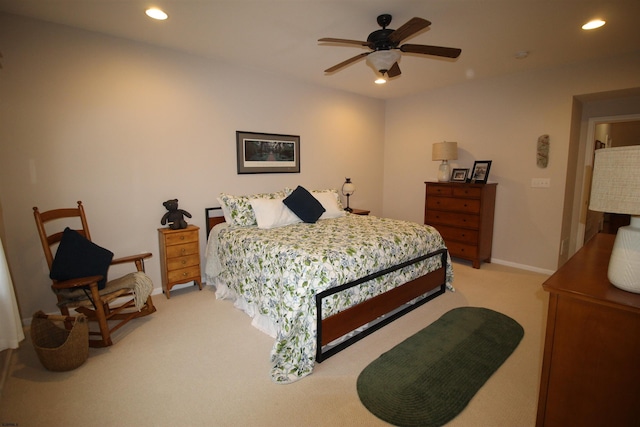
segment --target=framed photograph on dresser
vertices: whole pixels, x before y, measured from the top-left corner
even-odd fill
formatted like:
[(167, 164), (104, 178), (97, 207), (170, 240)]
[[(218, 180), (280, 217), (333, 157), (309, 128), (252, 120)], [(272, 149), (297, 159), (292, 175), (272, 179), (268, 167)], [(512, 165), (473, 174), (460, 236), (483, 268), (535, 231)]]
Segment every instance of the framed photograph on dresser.
[(469, 169), (459, 168), (455, 168), (452, 173), (451, 180), (453, 182), (466, 182), (469, 171)]
[(483, 160), (481, 161), (475, 161), (471, 174), (469, 178), (469, 182), (474, 183), (483, 183), (481, 184), (487, 183), (488, 178), (491, 165), (492, 161), (490, 160)]

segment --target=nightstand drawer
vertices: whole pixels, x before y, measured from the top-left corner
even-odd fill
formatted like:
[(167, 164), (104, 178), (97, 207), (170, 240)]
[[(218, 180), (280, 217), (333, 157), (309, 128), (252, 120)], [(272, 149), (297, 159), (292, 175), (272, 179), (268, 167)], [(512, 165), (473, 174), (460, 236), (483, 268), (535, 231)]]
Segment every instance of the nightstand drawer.
[(189, 267), (177, 270), (167, 272), (168, 279), (170, 283), (174, 283), (185, 282), (196, 279), (200, 281), (200, 271), (199, 264), (195, 266)]
[(451, 256), (466, 259), (475, 259), (478, 255), (478, 250), (476, 245), (467, 244), (451, 241), (447, 243), (447, 247), (449, 252)]
[(426, 214), (426, 223), (430, 225), (439, 224), (449, 225), (459, 227), (463, 227), (475, 229), (479, 228), (480, 219), (478, 215), (466, 214), (450, 212), (429, 210)]
[(199, 244), (197, 241), (195, 242), (182, 245), (178, 245), (168, 246), (166, 249), (166, 254), (167, 258), (172, 258), (185, 256), (199, 253)]
[(478, 214), (480, 211), (480, 200), (444, 197), (431, 197), (427, 199), (427, 208), (437, 210), (453, 211)]
[(199, 254), (194, 254), (192, 255), (167, 259), (167, 264), (166, 266), (168, 271), (199, 265), (200, 261)]
[(468, 229), (462, 228), (451, 227), (442, 225), (436, 227), (446, 242), (453, 241), (457, 241), (462, 243), (466, 243), (474, 245), (477, 245), (478, 239), (479, 234), (477, 230)]
[(198, 242), (198, 235), (197, 231), (190, 231), (188, 232), (182, 232), (169, 234), (165, 235), (165, 244), (168, 246), (186, 243), (194, 242)]

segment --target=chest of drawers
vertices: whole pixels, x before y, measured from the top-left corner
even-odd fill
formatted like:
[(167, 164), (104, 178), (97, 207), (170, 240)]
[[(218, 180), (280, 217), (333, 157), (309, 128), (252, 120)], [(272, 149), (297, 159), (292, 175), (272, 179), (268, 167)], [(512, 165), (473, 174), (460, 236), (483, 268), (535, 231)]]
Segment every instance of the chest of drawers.
[(199, 244), (199, 227), (191, 225), (184, 229), (174, 230), (167, 228), (158, 228), (159, 238), (162, 283), (165, 296), (169, 299), (171, 288), (175, 285), (194, 281), (202, 290), (201, 279)]
[(640, 295), (619, 289), (610, 283), (607, 276), (609, 261), (614, 243), (614, 235), (598, 233), (542, 285), (549, 295), (546, 333), (538, 404), (537, 427), (594, 426), (640, 426), (640, 370), (637, 365), (640, 352)]
[(451, 256), (472, 261), (474, 268), (480, 268), (481, 261), (490, 262), (491, 258), (496, 188), (497, 183), (479, 184), (426, 182), (424, 223), (433, 226), (440, 232), (444, 239)]

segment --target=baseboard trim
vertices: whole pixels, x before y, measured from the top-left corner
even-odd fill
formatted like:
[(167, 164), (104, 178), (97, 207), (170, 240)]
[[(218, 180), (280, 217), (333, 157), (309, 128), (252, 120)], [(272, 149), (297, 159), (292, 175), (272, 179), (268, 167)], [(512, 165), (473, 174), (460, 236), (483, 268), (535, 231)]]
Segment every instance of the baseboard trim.
[(492, 257), (491, 262), (497, 264), (516, 268), (520, 269), (534, 272), (548, 275), (552, 275), (555, 271), (550, 270), (522, 264), (512, 262), (493, 258)]

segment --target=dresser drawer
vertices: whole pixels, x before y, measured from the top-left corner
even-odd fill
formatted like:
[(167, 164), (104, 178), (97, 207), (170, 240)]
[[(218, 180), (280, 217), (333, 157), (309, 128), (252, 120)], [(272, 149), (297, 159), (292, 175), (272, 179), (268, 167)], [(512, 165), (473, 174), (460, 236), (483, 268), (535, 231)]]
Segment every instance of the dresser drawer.
[(477, 245), (464, 244), (459, 242), (449, 241), (451, 242), (447, 242), (447, 247), (449, 252), (451, 256), (461, 258), (469, 259), (473, 259), (477, 258), (478, 254), (478, 250)]
[(440, 195), (445, 196), (451, 196), (452, 194), (452, 187), (448, 185), (428, 185), (427, 188), (427, 195), (430, 196), (436, 196)]
[(426, 213), (426, 223), (430, 225), (441, 224), (457, 227), (462, 227), (475, 229), (479, 228), (480, 219), (478, 215), (432, 210), (428, 210)]
[(455, 198), (447, 197), (439, 197), (431, 197), (427, 199), (427, 209), (453, 211), (478, 214), (480, 211), (480, 200), (474, 199)]
[(453, 187), (452, 191), (454, 197), (458, 197), (473, 198), (480, 199), (482, 194), (482, 188), (474, 187), (461, 186), (459, 187)]
[(177, 270), (179, 269), (197, 265), (200, 263), (199, 254), (192, 254), (194, 255), (182, 256), (184, 257), (168, 258), (167, 260), (167, 264), (166, 266), (167, 270)]
[(167, 234), (165, 236), (165, 244), (168, 246), (186, 243), (194, 242), (198, 242), (198, 231), (186, 231), (182, 232)]
[(181, 257), (189, 255), (198, 254), (199, 252), (199, 244), (196, 240), (196, 242), (183, 244), (184, 245), (178, 245), (168, 246), (166, 249), (166, 257), (169, 258)]
[(200, 270), (199, 265), (195, 265), (197, 266), (193, 266), (177, 270), (167, 271), (167, 277), (169, 283), (182, 282), (186, 282), (192, 280), (200, 280)]
[(478, 238), (479, 234), (477, 230), (468, 229), (462, 228), (458, 228), (441, 225), (436, 227), (446, 242), (453, 241), (475, 245), (477, 245), (479, 240)]

